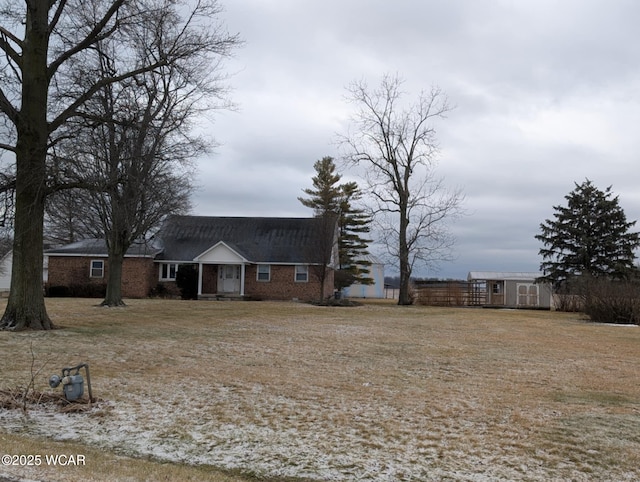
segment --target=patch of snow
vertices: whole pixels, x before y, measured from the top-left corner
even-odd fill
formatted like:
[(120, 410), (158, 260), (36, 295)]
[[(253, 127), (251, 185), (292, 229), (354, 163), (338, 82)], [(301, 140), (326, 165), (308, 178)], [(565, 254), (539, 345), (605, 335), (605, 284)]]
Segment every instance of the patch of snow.
[[(246, 470), (272, 477), (306, 477), (323, 480), (340, 481), (355, 480), (381, 482), (403, 480), (440, 480), (444, 478), (479, 482), (500, 479), (520, 479), (525, 475), (530, 480), (544, 480), (547, 474), (545, 468), (526, 461), (511, 464), (503, 453), (502, 459), (488, 464), (491, 455), (469, 445), (469, 451), (448, 450), (445, 461), (440, 452), (451, 442), (456, 448), (469, 431), (478, 428), (471, 425), (443, 427), (443, 433), (419, 435), (426, 430), (434, 414), (427, 409), (403, 412), (374, 398), (368, 403), (356, 404), (352, 401), (330, 405), (320, 397), (302, 402), (268, 394), (256, 385), (245, 387), (210, 386), (205, 389), (187, 384), (180, 389), (169, 392), (165, 398), (152, 401), (135, 394), (117, 403), (100, 401), (91, 412), (83, 413), (59, 413), (54, 406), (31, 409), (26, 417), (19, 411), (0, 411), (0, 421), (7, 431), (80, 442), (133, 456), (150, 456), (161, 460), (192, 464), (207, 464), (223, 468)], [(330, 423), (334, 417), (351, 417), (349, 426)], [(387, 423), (394, 426), (392, 434), (386, 429)], [(453, 423), (443, 418), (444, 425)]]

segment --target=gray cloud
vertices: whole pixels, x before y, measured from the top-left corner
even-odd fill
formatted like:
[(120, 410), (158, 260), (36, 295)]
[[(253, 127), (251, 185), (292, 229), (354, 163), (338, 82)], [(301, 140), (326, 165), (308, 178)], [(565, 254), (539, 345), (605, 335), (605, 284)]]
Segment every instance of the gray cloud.
[(335, 134), (346, 131), (352, 106), (344, 101), (346, 84), (361, 78), (375, 86), (385, 72), (397, 73), (406, 79), (405, 89), (413, 95), (438, 84), (457, 108), (437, 126), (441, 150), (437, 173), (451, 186), (461, 186), (466, 193), (468, 214), (451, 227), (457, 238), (457, 261), (442, 265), (439, 273), (425, 272), (419, 274), (459, 277), (474, 269), (536, 270), (540, 261), (535, 237), (538, 227), (576, 183), (588, 178), (603, 189), (611, 184), (630, 220), (640, 218), (640, 194), (636, 194), (640, 137), (636, 133), (640, 120), (640, 33), (635, 24), (640, 15), (640, 3), (625, 0), (507, 1), (470, 0), (434, 1), (285, 1), (235, 0), (227, 3), (226, 21), (230, 30), (240, 32), (247, 44), (229, 65), (234, 100), (239, 104), (239, 112), (219, 114), (211, 132), (221, 144), (216, 153), (200, 163), (201, 185), (194, 212), (205, 215), (311, 215), (296, 199), (311, 182), (314, 161), (326, 155), (339, 156)]

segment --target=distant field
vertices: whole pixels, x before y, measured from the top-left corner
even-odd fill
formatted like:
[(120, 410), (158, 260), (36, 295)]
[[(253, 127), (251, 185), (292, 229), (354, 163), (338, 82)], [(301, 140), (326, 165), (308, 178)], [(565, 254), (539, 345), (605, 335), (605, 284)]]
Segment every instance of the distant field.
[(87, 463), (81, 466), (0, 467), (0, 475), (51, 481), (124, 480), (368, 480), (372, 481), (487, 480), (640, 480), (640, 326), (593, 325), (576, 314), (530, 311), (417, 307), (401, 307), (382, 302), (347, 308), (330, 308), (284, 302), (209, 302), (131, 300), (126, 308), (100, 308), (96, 300), (50, 299), (46, 302), (53, 321), (64, 328), (53, 332), (0, 333), (1, 391), (27, 385), (34, 371), (37, 390), (46, 393), (61, 392), (48, 388), (48, 377), (65, 366), (89, 362), (94, 394), (101, 400), (87, 413), (63, 413), (52, 405), (29, 408), (26, 417), (21, 410), (0, 410), (0, 454), (83, 454)]

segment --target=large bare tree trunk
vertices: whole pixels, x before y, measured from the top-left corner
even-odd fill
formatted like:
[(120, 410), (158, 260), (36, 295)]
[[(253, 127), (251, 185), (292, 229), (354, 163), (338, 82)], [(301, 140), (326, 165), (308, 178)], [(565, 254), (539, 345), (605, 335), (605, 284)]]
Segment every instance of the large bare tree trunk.
[(400, 283), (398, 305), (410, 305), (412, 302), (410, 291), (410, 286), (411, 268), (409, 260), (409, 249), (407, 241), (407, 231), (409, 222), (406, 215), (406, 203), (400, 203), (401, 207), (399, 238), (398, 251), (400, 275)]
[(13, 252), (12, 283), (9, 300), (0, 324), (0, 328), (16, 330), (29, 329), (51, 329), (53, 326), (46, 312), (43, 288), (43, 223), (45, 203), (46, 159), (48, 132), (46, 114), (48, 94), (47, 62), (48, 42), (48, 2), (33, 2), (26, 20), (22, 59), (23, 64), (22, 103), (16, 127), (17, 132), (16, 155), (16, 213)]
[(122, 273), (124, 254), (121, 249), (116, 252), (110, 252), (108, 260), (109, 273), (108, 275), (105, 299), (101, 302), (102, 306), (125, 306), (122, 296), (121, 283), (122, 285)]
[[(44, 301), (43, 282), (43, 229), (44, 197), (41, 192), (43, 187), (38, 188), (33, 170), (29, 174), (20, 173), (19, 169), (17, 179), (18, 193), (16, 200), (16, 211), (11, 288), (9, 300), (4, 314), (0, 323), (0, 327), (13, 330), (34, 329), (50, 329), (54, 327), (47, 314)], [(29, 163), (37, 168), (37, 162)]]

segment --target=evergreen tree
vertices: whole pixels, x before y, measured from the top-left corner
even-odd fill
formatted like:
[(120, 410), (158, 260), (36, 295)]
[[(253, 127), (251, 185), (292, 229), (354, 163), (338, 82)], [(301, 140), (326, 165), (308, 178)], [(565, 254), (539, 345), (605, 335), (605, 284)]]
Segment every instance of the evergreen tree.
[(368, 277), (370, 262), (365, 259), (368, 254), (367, 246), (370, 240), (362, 238), (362, 234), (369, 232), (371, 219), (364, 211), (353, 206), (353, 202), (361, 199), (361, 192), (355, 182), (340, 184), (341, 175), (336, 172), (336, 166), (332, 157), (327, 156), (313, 164), (317, 174), (312, 178), (314, 188), (302, 190), (310, 197), (306, 198), (299, 197), (298, 200), (305, 206), (313, 209), (315, 217), (332, 216), (338, 216), (339, 238), (338, 242), (339, 260), (339, 267), (335, 277), (335, 288), (340, 289), (349, 286), (355, 282), (369, 284), (374, 281)]
[(368, 244), (372, 240), (361, 237), (370, 231), (371, 217), (362, 209), (355, 208), (352, 202), (360, 200), (362, 194), (355, 182), (341, 184), (341, 197), (339, 219), (339, 270), (336, 274), (335, 285), (338, 290), (351, 285), (356, 282), (363, 284), (373, 284), (373, 279), (369, 277), (371, 262), (365, 258), (369, 255)]
[(622, 279), (628, 278), (634, 271), (635, 250), (640, 244), (639, 233), (629, 231), (637, 221), (628, 222), (616, 196), (614, 197), (610, 186), (604, 192), (596, 188), (591, 181), (587, 179), (566, 196), (567, 206), (554, 206), (554, 220), (547, 219), (540, 227), (542, 233), (534, 237), (544, 244), (539, 253), (543, 258), (540, 268), (544, 273), (542, 280), (552, 282), (557, 289), (572, 278), (583, 276), (599, 278)]
[(313, 209), (315, 217), (319, 217), (329, 213), (338, 214), (340, 209), (341, 188), (337, 184), (342, 177), (336, 173), (336, 167), (332, 157), (327, 156), (315, 162), (314, 167), (316, 174), (312, 179), (314, 189), (305, 189), (302, 191), (310, 197), (308, 198), (298, 197), (298, 200), (306, 207)]

